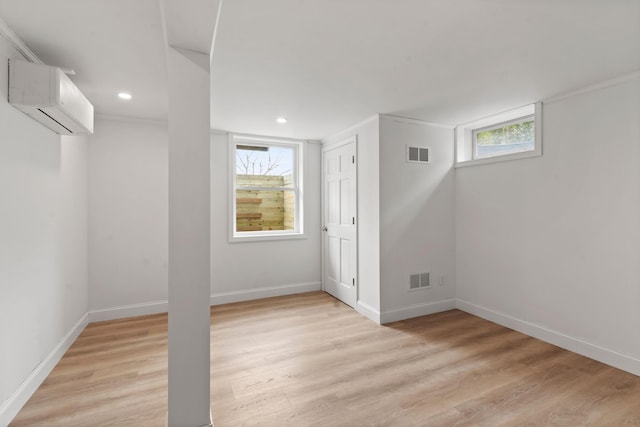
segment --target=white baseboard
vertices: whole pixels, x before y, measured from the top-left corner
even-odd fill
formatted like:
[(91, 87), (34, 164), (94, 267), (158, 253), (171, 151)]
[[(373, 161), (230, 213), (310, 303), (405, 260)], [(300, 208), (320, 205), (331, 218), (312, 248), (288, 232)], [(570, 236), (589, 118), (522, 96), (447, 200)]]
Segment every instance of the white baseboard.
[(138, 316), (162, 313), (166, 313), (168, 310), (168, 302), (166, 301), (158, 301), (114, 307), (90, 311), (88, 313), (88, 318), (90, 323)]
[(356, 306), (356, 311), (362, 314), (366, 317), (378, 324), (381, 324), (381, 315), (379, 311), (367, 304), (361, 301), (357, 301)]
[(437, 313), (449, 310), (456, 308), (456, 302), (454, 298), (440, 301), (416, 304), (389, 310), (386, 310), (381, 313), (381, 323), (385, 324), (397, 321), (405, 320), (411, 318)]
[(308, 283), (294, 284), (270, 287), (249, 289), (229, 292), (215, 293), (211, 294), (211, 305), (217, 305), (229, 303), (253, 300), (273, 297), (307, 292), (318, 291), (322, 290), (320, 281)]
[(631, 373), (640, 376), (640, 360), (599, 346), (526, 321), (521, 320), (506, 314), (459, 299), (456, 299), (456, 308), (466, 312), (509, 328), (573, 352), (590, 358)]
[[(223, 293), (215, 293), (211, 295), (211, 305), (217, 305), (221, 304), (273, 297), (306, 292), (317, 291), (321, 290), (321, 282), (295, 284), (271, 287), (250, 289)], [(164, 300), (145, 303), (127, 305), (89, 311), (88, 318), (90, 323), (138, 316), (155, 314), (168, 312), (168, 302)]]
[(42, 383), (57, 364), (64, 354), (84, 329), (88, 323), (88, 315), (85, 313), (51, 352), (40, 362), (26, 379), (0, 407), (0, 426), (7, 426)]

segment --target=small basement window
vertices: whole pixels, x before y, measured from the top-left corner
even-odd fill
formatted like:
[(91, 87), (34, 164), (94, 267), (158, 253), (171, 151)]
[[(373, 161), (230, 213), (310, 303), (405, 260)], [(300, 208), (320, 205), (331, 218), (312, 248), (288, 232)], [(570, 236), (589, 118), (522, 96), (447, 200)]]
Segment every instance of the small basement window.
[(302, 177), (303, 141), (284, 140), (232, 135), (230, 141), (230, 237), (230, 241), (247, 241), (298, 238), (303, 236), (302, 197)]
[(539, 156), (542, 152), (541, 129), (541, 104), (533, 104), (491, 116), (487, 118), (461, 125), (456, 128), (456, 142), (457, 156), (456, 167)]

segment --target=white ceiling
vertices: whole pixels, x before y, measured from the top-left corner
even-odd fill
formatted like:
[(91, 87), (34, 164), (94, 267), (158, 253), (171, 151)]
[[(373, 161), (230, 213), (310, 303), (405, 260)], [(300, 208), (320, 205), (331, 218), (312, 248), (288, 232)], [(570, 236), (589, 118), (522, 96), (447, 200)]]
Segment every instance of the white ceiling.
[[(149, 118), (162, 118), (167, 116), (167, 82), (161, 17), (158, 0), (0, 0), (0, 16), (44, 63), (76, 70), (76, 75), (70, 77), (93, 104), (98, 114), (103, 114)], [(130, 91), (135, 98), (127, 103), (116, 98), (119, 91)]]
[[(239, 132), (305, 138), (322, 138), (377, 113), (394, 114), (452, 125), (541, 99), (640, 69), (640, 0), (224, 0), (217, 30), (212, 65), (212, 127)], [(0, 16), (44, 62), (73, 69), (78, 73), (73, 79), (102, 114), (164, 119), (167, 112), (166, 78), (161, 14), (158, 0), (0, 0)], [(218, 1), (186, 0), (180, 5), (204, 8), (191, 16), (210, 17)], [(181, 34), (202, 37), (203, 19), (173, 20), (171, 24), (190, 27)], [(135, 96), (128, 104), (116, 98), (117, 91), (128, 90)], [(290, 120), (286, 125), (277, 125), (275, 118), (284, 115)]]

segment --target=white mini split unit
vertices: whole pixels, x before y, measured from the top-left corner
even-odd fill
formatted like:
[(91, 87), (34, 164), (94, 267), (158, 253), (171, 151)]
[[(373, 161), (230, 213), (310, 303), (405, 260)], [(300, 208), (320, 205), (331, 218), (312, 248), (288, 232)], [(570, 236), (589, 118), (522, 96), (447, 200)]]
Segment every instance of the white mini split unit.
[(93, 106), (61, 69), (41, 64), (28, 62), (20, 60), (9, 60), (9, 103), (56, 133), (63, 135), (93, 134), (94, 111)]

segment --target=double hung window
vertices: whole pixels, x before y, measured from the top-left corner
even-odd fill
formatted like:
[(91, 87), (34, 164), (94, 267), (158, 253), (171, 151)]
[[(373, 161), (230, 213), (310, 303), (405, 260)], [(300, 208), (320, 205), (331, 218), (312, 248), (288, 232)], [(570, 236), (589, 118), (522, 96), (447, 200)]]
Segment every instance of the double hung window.
[(299, 237), (303, 234), (302, 203), (302, 163), (304, 146), (302, 141), (280, 140), (234, 135), (230, 137), (231, 204), (231, 241), (290, 238)]

